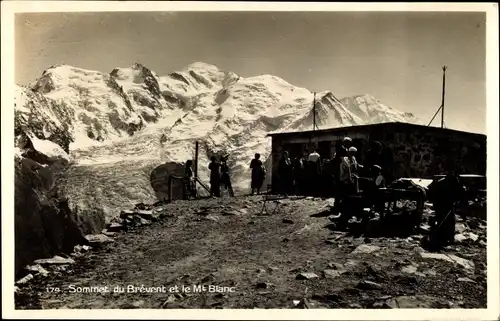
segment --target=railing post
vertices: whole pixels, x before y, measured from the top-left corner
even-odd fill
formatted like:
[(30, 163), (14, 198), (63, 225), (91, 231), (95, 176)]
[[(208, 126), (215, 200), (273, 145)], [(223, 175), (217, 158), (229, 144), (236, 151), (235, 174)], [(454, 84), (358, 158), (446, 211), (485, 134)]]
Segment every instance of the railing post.
[(198, 159), (199, 147), (199, 143), (197, 140), (195, 143), (195, 159), (194, 163), (195, 167), (194, 172), (194, 190), (196, 191), (196, 195), (193, 196), (197, 197), (197, 190), (196, 186), (198, 179)]

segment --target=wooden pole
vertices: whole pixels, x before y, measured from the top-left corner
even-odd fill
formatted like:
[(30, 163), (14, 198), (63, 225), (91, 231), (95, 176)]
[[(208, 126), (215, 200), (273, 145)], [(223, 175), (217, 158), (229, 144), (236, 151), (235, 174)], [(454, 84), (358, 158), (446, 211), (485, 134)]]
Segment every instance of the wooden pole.
[(441, 128), (444, 128), (444, 115), (445, 91), (445, 75), (447, 67), (448, 66), (443, 66), (442, 68), (443, 72), (442, 89), (442, 95), (441, 114)]
[(194, 162), (195, 167), (194, 172), (194, 189), (197, 191), (196, 185), (198, 181), (198, 159), (199, 147), (199, 143), (197, 140), (195, 143), (195, 158)]

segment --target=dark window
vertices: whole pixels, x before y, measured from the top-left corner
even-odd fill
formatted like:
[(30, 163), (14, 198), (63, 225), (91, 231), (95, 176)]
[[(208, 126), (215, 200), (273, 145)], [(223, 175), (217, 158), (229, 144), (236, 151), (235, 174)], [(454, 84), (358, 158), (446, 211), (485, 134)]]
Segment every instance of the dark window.
[(322, 159), (331, 157), (331, 144), (333, 144), (329, 141), (320, 141), (318, 144), (319, 153)]
[(290, 158), (300, 157), (302, 154), (302, 148), (303, 148), (302, 144), (294, 143), (296, 144), (290, 143), (288, 144), (284, 144), (283, 147), (283, 151), (288, 151)]

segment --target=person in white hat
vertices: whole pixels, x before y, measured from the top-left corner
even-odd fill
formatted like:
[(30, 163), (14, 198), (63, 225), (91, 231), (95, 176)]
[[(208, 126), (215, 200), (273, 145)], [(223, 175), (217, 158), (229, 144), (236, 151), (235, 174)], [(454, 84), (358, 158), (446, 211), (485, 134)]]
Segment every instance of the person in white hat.
[(317, 181), (318, 183), (320, 173), (321, 157), (318, 151), (318, 149), (314, 149), (314, 150), (308, 157), (308, 169), (309, 189), (310, 195), (317, 196), (318, 192), (318, 186)]
[[(345, 191), (345, 168), (344, 171), (341, 169), (343, 162), (344, 158), (348, 156), (348, 150), (352, 143), (351, 137), (344, 137), (341, 143), (336, 143), (336, 149), (332, 165), (334, 169), (335, 193), (335, 197), (334, 212), (338, 213), (340, 201), (344, 194)], [(344, 176), (341, 180), (341, 172)]]
[(340, 212), (339, 222), (338, 220), (339, 227), (344, 226), (352, 215), (348, 212), (342, 211), (343, 205), (347, 196), (357, 193), (359, 191), (358, 184), (358, 177), (357, 175), (359, 166), (356, 160), (355, 155), (358, 150), (354, 147), (350, 147), (348, 150), (348, 155), (342, 158), (340, 166), (339, 185), (337, 190), (336, 201), (336, 213)]
[(357, 175), (359, 166), (356, 160), (355, 155), (358, 150), (354, 147), (350, 147), (348, 151), (348, 155), (342, 158), (341, 160), (339, 178), (340, 188), (343, 192), (350, 193), (357, 191)]

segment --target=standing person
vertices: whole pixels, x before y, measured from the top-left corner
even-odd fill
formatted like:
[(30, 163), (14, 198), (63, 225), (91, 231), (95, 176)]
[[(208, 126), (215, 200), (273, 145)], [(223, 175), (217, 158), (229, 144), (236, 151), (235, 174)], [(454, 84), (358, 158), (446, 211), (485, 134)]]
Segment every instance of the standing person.
[(264, 181), (265, 175), (265, 169), (264, 169), (262, 161), (260, 159), (260, 154), (256, 152), (255, 157), (251, 162), (250, 165), (250, 169), (252, 170), (251, 175), (251, 195), (254, 195), (254, 191), (255, 192), (260, 195), (260, 190)]
[(333, 171), (334, 171), (332, 159), (328, 158), (327, 158), (323, 160), (323, 162), (321, 171), (322, 181), (322, 196), (327, 197), (331, 197), (332, 190), (334, 186), (334, 175)]
[(301, 195), (305, 195), (308, 189), (307, 172), (307, 162), (308, 156), (309, 154), (307, 150), (304, 150), (302, 155), (299, 159), (298, 161), (298, 165), (296, 167), (296, 174), (297, 172), (296, 178), (297, 182), (298, 192)]
[(394, 158), (393, 153), (390, 147), (386, 147), (382, 149), (381, 156), (382, 160), (382, 164), (377, 164), (382, 167), (382, 173), (387, 182), (392, 182), (394, 178), (393, 167), (394, 169)]
[(185, 167), (184, 184), (184, 192), (185, 190), (184, 197), (185, 199), (189, 199), (191, 197), (196, 197), (196, 193), (193, 174), (192, 164), (192, 160), (187, 160), (186, 163)]
[(319, 153), (317, 149), (315, 149), (312, 153), (308, 155), (308, 185), (309, 189), (308, 192), (315, 196), (317, 196), (318, 192), (318, 182), (320, 170), (321, 158)]
[(350, 147), (348, 150), (348, 156), (351, 174), (351, 181), (353, 185), (353, 189), (351, 190), (355, 193), (359, 193), (359, 173), (363, 166), (358, 163), (356, 158), (357, 150), (355, 147)]
[(290, 159), (288, 151), (285, 151), (280, 161), (278, 170), (279, 172), (280, 191), (287, 195), (291, 194), (293, 189), (293, 165)]
[(293, 166), (293, 189), (296, 195), (299, 195), (300, 193), (300, 172), (301, 170), (300, 157), (295, 157), (292, 162)]
[(229, 173), (229, 166), (227, 165), (227, 161), (228, 155), (227, 155), (221, 158), (221, 182), (226, 190), (228, 190), (230, 197), (234, 197), (234, 191), (233, 191)]
[(216, 197), (220, 197), (220, 164), (216, 161), (216, 157), (212, 155), (211, 159), (211, 163), (209, 164), (210, 176), (211, 194)]
[(383, 213), (384, 207), (385, 201), (384, 203), (383, 197), (380, 196), (379, 189), (385, 187), (385, 179), (382, 174), (382, 168), (378, 165), (373, 165), (372, 168), (370, 177), (365, 182), (365, 187), (363, 190), (364, 195), (368, 199), (370, 203), (378, 213)]
[(342, 208), (346, 197), (353, 194), (357, 193), (358, 189), (357, 179), (358, 165), (355, 156), (357, 149), (354, 147), (350, 147), (347, 156), (343, 157), (341, 161), (339, 176), (339, 188), (337, 191), (336, 201), (334, 206), (335, 208), (335, 212), (341, 212), (340, 221), (340, 225), (343, 226), (347, 223), (351, 216), (344, 210)]
[(453, 173), (448, 173), (445, 178), (432, 182), (429, 186), (430, 197), (435, 211), (435, 221), (431, 229), (431, 248), (438, 250), (449, 242), (453, 242), (455, 231), (455, 203), (459, 201), (464, 201), (465, 204), (465, 190), (458, 176)]
[(383, 160), (383, 148), (382, 144), (378, 141), (374, 141), (371, 145), (370, 149), (367, 151), (366, 156), (364, 162), (365, 168), (368, 170), (372, 170), (374, 165), (384, 165)]
[(339, 193), (343, 193), (339, 190), (341, 189), (340, 176), (340, 169), (343, 158), (347, 157), (348, 151), (347, 151), (350, 146), (352, 142), (351, 138), (345, 137), (341, 144), (336, 144), (336, 150), (332, 165), (333, 167), (334, 183), (335, 195), (336, 193), (335, 202), (337, 208), (337, 204), (339, 197), (336, 196)]

